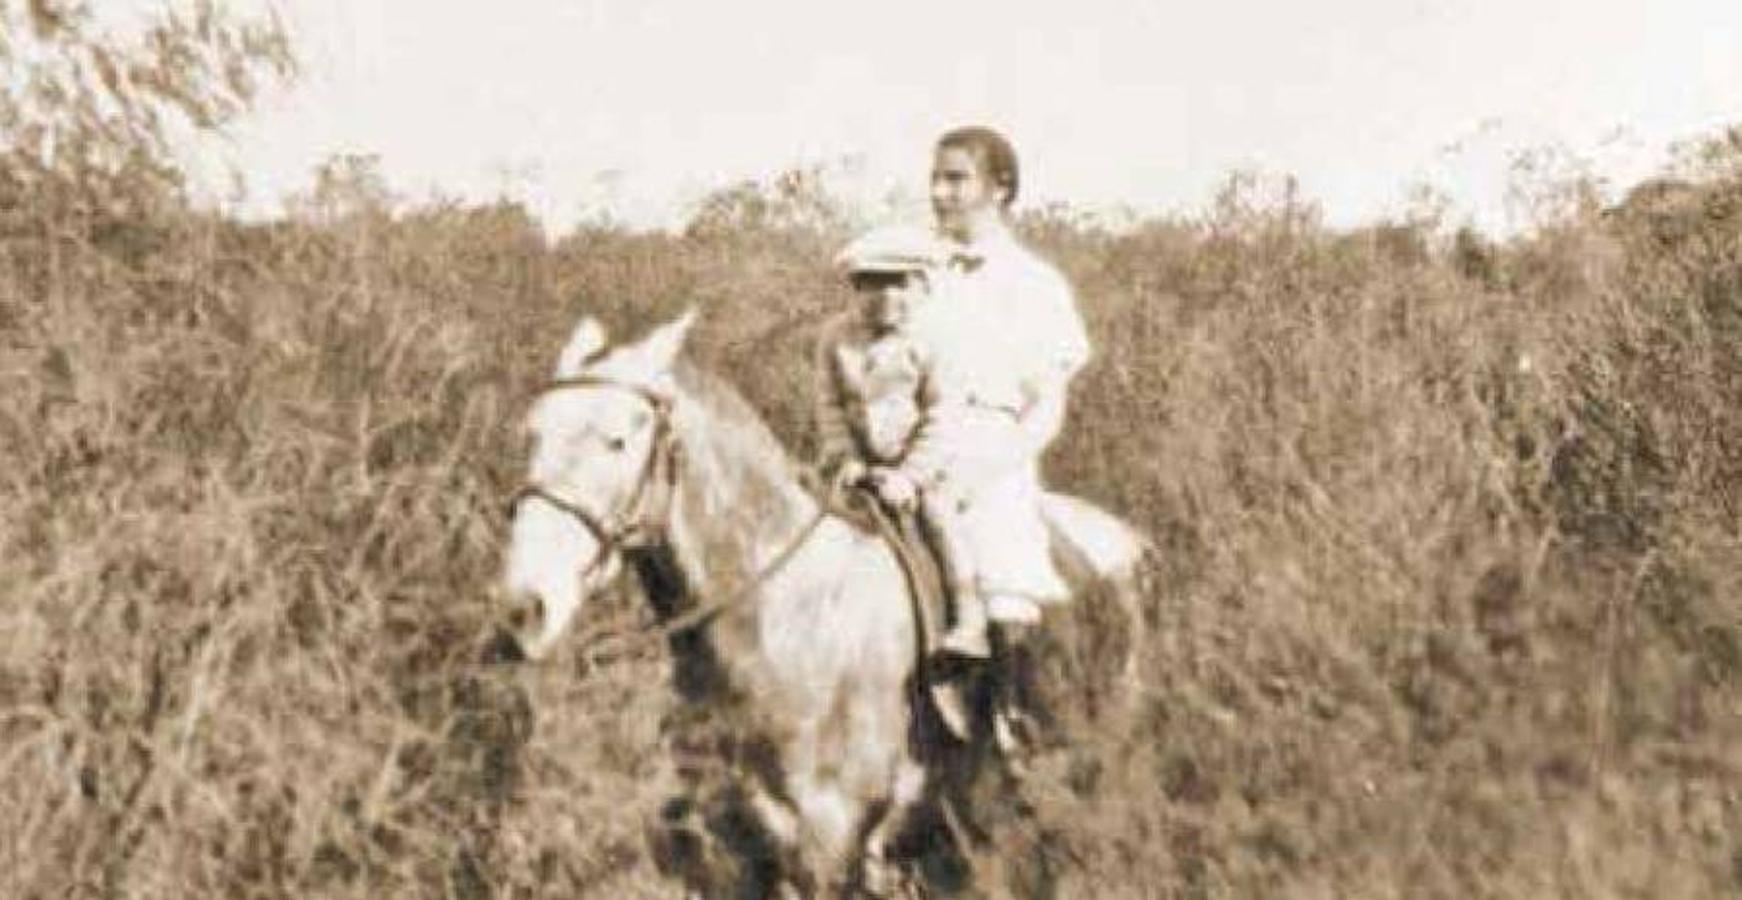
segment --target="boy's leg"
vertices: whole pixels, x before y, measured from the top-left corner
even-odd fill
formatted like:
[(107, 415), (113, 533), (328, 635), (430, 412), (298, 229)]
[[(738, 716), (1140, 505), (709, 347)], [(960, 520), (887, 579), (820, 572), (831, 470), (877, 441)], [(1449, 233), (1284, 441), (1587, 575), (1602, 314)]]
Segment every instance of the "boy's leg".
[(951, 628), (940, 638), (939, 648), (942, 652), (978, 659), (989, 658), (991, 650), (987, 635), (988, 622), (985, 601), (978, 587), (979, 578), (971, 550), (962, 539), (952, 497), (928, 494), (922, 498), (919, 512), (921, 524), (940, 562), (950, 595), (953, 619)]

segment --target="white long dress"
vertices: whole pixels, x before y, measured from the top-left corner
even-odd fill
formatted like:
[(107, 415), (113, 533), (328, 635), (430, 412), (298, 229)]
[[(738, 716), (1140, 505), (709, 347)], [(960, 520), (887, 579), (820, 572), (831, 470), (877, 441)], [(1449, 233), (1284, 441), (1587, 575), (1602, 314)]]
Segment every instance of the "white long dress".
[(1040, 508), (1039, 457), (1061, 428), (1067, 384), (1090, 358), (1089, 343), (1069, 285), (1054, 268), (1031, 253), (1006, 232), (964, 249), (979, 260), (969, 271), (952, 271), (939, 279), (934, 299), (916, 318), (914, 333), (930, 347), (937, 400), (903, 467), (919, 484), (957, 500), (962, 540), (972, 552), (984, 594), (1044, 604), (1067, 599), (1069, 590), (1050, 559), (1048, 533)]

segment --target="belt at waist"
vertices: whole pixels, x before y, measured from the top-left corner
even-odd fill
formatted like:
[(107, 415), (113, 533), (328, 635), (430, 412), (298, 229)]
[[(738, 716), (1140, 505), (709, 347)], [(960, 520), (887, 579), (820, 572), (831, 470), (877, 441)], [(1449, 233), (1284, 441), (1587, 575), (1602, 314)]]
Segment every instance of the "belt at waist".
[(976, 396), (968, 396), (963, 403), (968, 410), (975, 412), (1001, 414), (1013, 420), (1018, 420), (1023, 416), (1024, 408), (1021, 404), (1009, 402), (1001, 402)]

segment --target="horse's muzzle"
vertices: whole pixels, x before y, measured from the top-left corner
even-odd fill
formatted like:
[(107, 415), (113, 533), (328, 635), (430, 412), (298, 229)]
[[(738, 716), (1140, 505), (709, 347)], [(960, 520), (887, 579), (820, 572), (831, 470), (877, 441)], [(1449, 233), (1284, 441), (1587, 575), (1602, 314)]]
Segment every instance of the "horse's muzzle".
[(479, 661), (487, 665), (526, 662), (533, 657), (533, 646), (543, 633), (546, 615), (544, 601), (535, 591), (525, 589), (513, 591), (502, 597), (502, 607), (507, 613), (493, 628), (481, 647)]
[(508, 628), (496, 627), (480, 648), (478, 663), (487, 666), (494, 666), (524, 663), (529, 659), (519, 640)]

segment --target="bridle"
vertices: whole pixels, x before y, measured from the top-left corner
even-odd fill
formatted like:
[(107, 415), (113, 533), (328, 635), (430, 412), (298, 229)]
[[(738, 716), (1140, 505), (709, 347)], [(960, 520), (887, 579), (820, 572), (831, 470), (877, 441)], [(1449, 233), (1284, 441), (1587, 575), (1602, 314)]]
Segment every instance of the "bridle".
[[(672, 423), (673, 398), (641, 384), (595, 375), (581, 375), (550, 380), (540, 389), (539, 396), (572, 388), (604, 388), (629, 392), (644, 400), (655, 413), (655, 431), (649, 453), (621, 517), (615, 522), (531, 480), (516, 490), (507, 507), (510, 517), (529, 497), (538, 499), (579, 522), (595, 539), (598, 549), (581, 573), (583, 581), (616, 555), (668, 545), (670, 519), (676, 493), (681, 446)], [(648, 634), (669, 636), (695, 628), (754, 593), (768, 578), (785, 566), (829, 514), (822, 505), (786, 547), (737, 590), (669, 617)]]
[(564, 497), (537, 481), (528, 481), (515, 491), (507, 507), (511, 517), (526, 500), (535, 498), (577, 521), (594, 537), (598, 549), (582, 571), (583, 580), (622, 551), (651, 546), (664, 540), (676, 487), (680, 446), (672, 422), (673, 398), (643, 385), (597, 375), (581, 375), (550, 380), (540, 389), (539, 396), (574, 388), (603, 388), (628, 392), (645, 401), (655, 415), (653, 440), (633, 491), (616, 519), (603, 516), (574, 499)]

